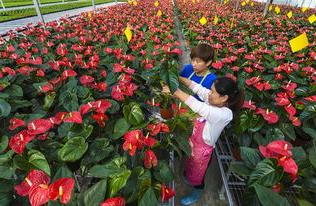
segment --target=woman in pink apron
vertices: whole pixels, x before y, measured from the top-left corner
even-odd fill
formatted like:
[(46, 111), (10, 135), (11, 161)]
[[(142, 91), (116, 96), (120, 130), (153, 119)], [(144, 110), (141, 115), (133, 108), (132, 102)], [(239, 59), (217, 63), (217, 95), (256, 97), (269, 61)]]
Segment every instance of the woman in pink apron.
[[(192, 192), (181, 200), (181, 205), (190, 205), (198, 201), (204, 188), (204, 178), (207, 167), (217, 140), (225, 127), (233, 118), (233, 114), (239, 110), (244, 100), (243, 94), (239, 89), (236, 82), (229, 78), (223, 77), (216, 80), (212, 86), (208, 89), (186, 78), (180, 77), (180, 81), (190, 88), (193, 92), (198, 95), (203, 102), (200, 101), (179, 89), (177, 89), (173, 95), (187, 105), (196, 113), (201, 116), (195, 120), (193, 133), (189, 140), (192, 147), (192, 155), (186, 159), (185, 166), (185, 177), (189, 184), (194, 187)], [(163, 88), (163, 92), (169, 92), (169, 87)]]

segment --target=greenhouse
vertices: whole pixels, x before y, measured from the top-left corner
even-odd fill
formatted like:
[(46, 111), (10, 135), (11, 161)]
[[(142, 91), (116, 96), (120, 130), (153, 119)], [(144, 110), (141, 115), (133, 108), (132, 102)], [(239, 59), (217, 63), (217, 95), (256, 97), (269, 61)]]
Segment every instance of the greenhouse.
[(316, 206), (316, 0), (0, 0), (0, 206), (179, 206), (184, 205), (203, 206)]

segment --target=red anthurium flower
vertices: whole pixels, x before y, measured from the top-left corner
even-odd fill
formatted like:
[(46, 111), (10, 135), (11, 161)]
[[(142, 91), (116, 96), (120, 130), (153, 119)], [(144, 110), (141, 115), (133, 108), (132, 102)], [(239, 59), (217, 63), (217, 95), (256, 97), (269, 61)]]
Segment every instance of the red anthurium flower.
[(244, 101), (242, 108), (247, 108), (252, 110), (256, 110), (256, 105), (254, 103), (254, 101), (253, 103), (250, 99), (249, 101)]
[(182, 54), (182, 50), (178, 48), (176, 48), (170, 51), (171, 54), (181, 55)]
[(282, 187), (283, 186), (279, 183), (276, 184), (272, 186), (272, 190), (277, 193), (279, 193), (281, 191)]
[(100, 206), (125, 206), (125, 201), (123, 197), (113, 197), (115, 198), (110, 198), (105, 201), (103, 203), (102, 202)]
[(85, 85), (90, 83), (94, 82), (94, 78), (88, 75), (84, 75), (80, 77), (80, 80), (81, 84)]
[(156, 157), (155, 153), (151, 150), (146, 150), (144, 154), (144, 164), (145, 168), (150, 169), (152, 167), (156, 167), (158, 163), (157, 157)]
[(46, 132), (52, 128), (53, 126), (53, 125), (50, 120), (46, 119), (35, 119), (28, 123), (28, 133), (32, 135), (42, 134)]
[(105, 125), (105, 121), (108, 120), (107, 114), (106, 116), (104, 113), (95, 113), (97, 114), (93, 114), (92, 117), (99, 125), (100, 127), (104, 127)]
[(77, 73), (73, 70), (65, 70), (62, 74), (62, 79), (65, 79), (69, 77), (77, 76)]
[[(290, 102), (286, 94), (284, 95), (286, 96), (280, 96), (275, 98), (275, 100), (279, 106), (283, 106), (291, 104), (290, 103)], [(276, 95), (278, 96), (278, 94)]]
[(39, 140), (46, 140), (48, 137), (48, 133), (45, 133), (40, 135), (37, 137)]
[(40, 88), (41, 92), (46, 93), (50, 91), (53, 91), (54, 88), (52, 84), (51, 83), (47, 83), (47, 84), (40, 86)]
[(150, 147), (150, 148), (154, 146), (155, 144), (156, 146), (157, 140), (148, 136), (150, 135), (148, 134), (142, 139), (142, 143), (146, 146)]
[(173, 197), (175, 195), (175, 191), (171, 190), (173, 189), (171, 188), (166, 187), (165, 183), (162, 183), (162, 202), (164, 202), (169, 199)]
[(305, 97), (304, 99), (308, 101), (315, 102), (316, 102), (316, 95), (312, 95), (314, 96)]
[(113, 65), (114, 72), (123, 72), (124, 65), (123, 67), (121, 64), (117, 64), (117, 63)]
[(223, 67), (223, 63), (221, 61), (217, 61), (217, 62), (212, 63), (212, 67), (216, 69), (221, 69)]
[(253, 71), (254, 70), (250, 67), (244, 67), (244, 70), (248, 73), (252, 73)]
[(45, 72), (41, 69), (39, 70), (37, 70), (36, 75), (36, 76), (40, 77), (44, 77), (45, 76)]
[(63, 121), (66, 122), (70, 122), (80, 124), (82, 123), (82, 118), (80, 112), (73, 111), (75, 112), (71, 112), (68, 114), (69, 115), (65, 117)]
[(173, 113), (178, 114), (182, 114), (187, 112), (188, 110), (185, 108), (181, 108), (181, 103), (178, 104), (180, 105), (178, 105), (174, 103), (172, 104), (171, 105), (172, 110), (176, 111)]
[(97, 84), (98, 91), (99, 90), (103, 92), (105, 92), (107, 88), (107, 83), (105, 82), (101, 82)]
[(11, 117), (10, 122), (9, 130), (14, 130), (19, 127), (24, 126), (25, 122), (23, 120), (16, 118), (12, 118)]
[(284, 108), (288, 113), (290, 116), (294, 116), (296, 113), (296, 109), (290, 102), (290, 104), (284, 107)]
[(58, 112), (54, 117), (50, 118), (49, 119), (52, 124), (60, 125), (68, 113), (66, 112)]
[(168, 125), (164, 123), (160, 123), (161, 127), (161, 132), (168, 133), (170, 132), (169, 126)]
[(150, 135), (154, 136), (158, 134), (159, 133), (161, 129), (161, 125), (159, 124), (148, 124), (147, 126), (147, 130), (151, 131), (150, 132)]
[(297, 117), (293, 116), (289, 116), (289, 118), (294, 126), (298, 126), (297, 127), (301, 125), (301, 120)]
[(124, 151), (129, 151), (129, 153), (132, 157), (135, 154), (136, 150), (142, 148), (143, 145), (142, 144), (143, 135), (141, 130), (133, 130), (124, 134), (124, 138), (125, 142), (123, 143), (123, 147)]
[(95, 107), (96, 112), (101, 113), (105, 113), (111, 106), (111, 102), (105, 99), (99, 99), (101, 100), (97, 100), (93, 105), (94, 109)]
[(255, 56), (252, 54), (246, 54), (244, 58), (248, 60), (256, 60)]
[(293, 147), (292, 146), (289, 142), (282, 140), (276, 140), (274, 141), (269, 143), (268, 145), (264, 146), (259, 145), (259, 149), (262, 155), (267, 158), (280, 158), (284, 156), (290, 157), (291, 155), (292, 157), (292, 152), (290, 151)]
[(278, 165), (282, 166), (285, 172), (291, 175), (292, 179), (292, 181), (295, 181), (297, 175), (298, 169), (298, 167), (295, 161), (290, 157), (285, 156), (280, 158), (279, 159)]
[(117, 100), (118, 101), (123, 101), (125, 99), (123, 94), (122, 90), (121, 90), (119, 85), (116, 85), (112, 87), (111, 95), (113, 99)]
[(3, 67), (2, 70), (3, 73), (6, 73), (11, 76), (15, 76), (16, 74), (15, 70), (14, 70), (9, 67)]
[(59, 197), (61, 203), (66, 204), (70, 201), (73, 188), (75, 183), (74, 179), (70, 178), (61, 178), (57, 180), (49, 186), (49, 199), (51, 200), (55, 200)]
[(282, 88), (288, 91), (293, 91), (297, 88), (297, 84), (294, 82), (288, 81), (290, 82), (286, 85), (281, 86)]
[(128, 96), (133, 96), (134, 94), (134, 93), (138, 87), (137, 85), (133, 83), (128, 83), (130, 84), (127, 84), (124, 90), (124, 94)]
[(40, 206), (46, 204), (49, 200), (49, 188), (48, 184), (39, 184), (31, 187), (29, 193), (29, 200), (31, 204), (31, 206)]
[(83, 115), (89, 112), (89, 110), (93, 108), (93, 105), (96, 103), (92, 102), (88, 102), (88, 103), (81, 106), (80, 107), (79, 112), (80, 110), (81, 115)]
[(18, 185), (17, 185), (14, 187), (17, 193), (21, 196), (27, 196), (29, 193), (30, 188), (35, 185), (43, 184), (47, 184), (46, 185), (50, 182), (50, 179), (48, 175), (42, 171), (40, 170), (34, 170), (30, 171), (26, 178)]
[(266, 121), (270, 124), (273, 124), (278, 122), (279, 118), (279, 117), (275, 112), (271, 111), (270, 111), (267, 109), (265, 110), (261, 108), (257, 108), (256, 112), (257, 114), (261, 114)]
[(154, 107), (156, 107), (160, 106), (160, 103), (159, 102), (155, 102), (155, 101), (154, 97), (151, 101), (148, 101), (145, 103)]
[(227, 73), (225, 76), (231, 79), (236, 82), (237, 81), (237, 77), (230, 73)]
[(249, 86), (254, 84), (262, 80), (261, 79), (260, 77), (253, 77), (251, 78), (246, 80), (245, 83)]

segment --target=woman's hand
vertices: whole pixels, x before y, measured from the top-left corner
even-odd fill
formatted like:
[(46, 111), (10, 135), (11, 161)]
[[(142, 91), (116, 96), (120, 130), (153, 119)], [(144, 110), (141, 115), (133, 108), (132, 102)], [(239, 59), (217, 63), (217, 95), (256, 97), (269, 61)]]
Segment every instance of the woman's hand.
[(165, 86), (162, 86), (162, 93), (167, 94), (171, 94), (171, 92), (168, 86), (167, 85), (163, 85)]

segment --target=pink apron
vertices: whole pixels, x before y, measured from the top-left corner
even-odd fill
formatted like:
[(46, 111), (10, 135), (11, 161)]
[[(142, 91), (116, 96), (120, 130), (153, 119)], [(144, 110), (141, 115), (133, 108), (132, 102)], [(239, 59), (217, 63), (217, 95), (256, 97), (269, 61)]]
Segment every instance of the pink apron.
[(192, 155), (186, 159), (185, 164), (185, 176), (188, 182), (193, 186), (197, 186), (202, 184), (203, 182), (204, 176), (207, 169), (209, 160), (210, 160), (213, 149), (213, 146), (207, 145), (204, 141), (202, 136), (204, 127), (206, 122), (206, 120), (202, 121), (202, 122), (196, 119), (195, 118), (194, 126), (193, 135), (189, 138), (193, 145), (192, 150)]

